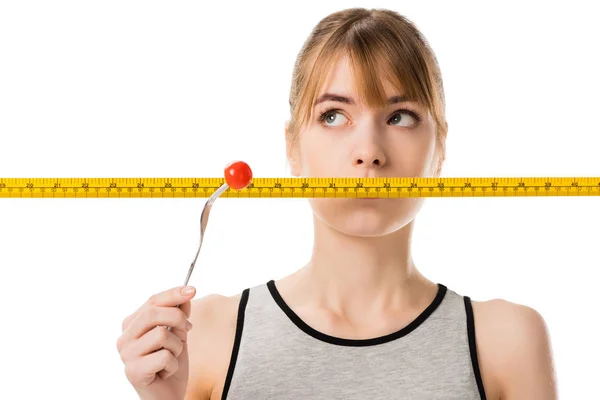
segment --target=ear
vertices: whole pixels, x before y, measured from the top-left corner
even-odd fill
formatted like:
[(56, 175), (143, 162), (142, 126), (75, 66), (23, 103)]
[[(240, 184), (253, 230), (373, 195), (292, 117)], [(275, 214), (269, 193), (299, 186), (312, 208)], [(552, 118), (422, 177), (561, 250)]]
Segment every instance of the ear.
[(444, 161), (444, 157), (443, 155), (439, 155), (438, 158), (437, 166), (434, 177), (438, 178), (440, 177)]
[(442, 169), (445, 159), (445, 146), (441, 146), (441, 149), (437, 150), (435, 160), (434, 177), (439, 178), (441, 174)]
[(289, 120), (285, 122), (285, 132), (286, 150), (288, 162), (290, 166), (291, 174), (296, 177), (298, 177), (301, 175), (300, 170), (300, 164), (298, 158), (299, 158), (298, 153), (297, 144), (294, 144), (292, 140), (292, 136), (289, 130)]
[(440, 141), (439, 138), (436, 138), (434, 153), (433, 157), (429, 166), (430, 177), (439, 178), (441, 174), (442, 167), (445, 159), (445, 143)]

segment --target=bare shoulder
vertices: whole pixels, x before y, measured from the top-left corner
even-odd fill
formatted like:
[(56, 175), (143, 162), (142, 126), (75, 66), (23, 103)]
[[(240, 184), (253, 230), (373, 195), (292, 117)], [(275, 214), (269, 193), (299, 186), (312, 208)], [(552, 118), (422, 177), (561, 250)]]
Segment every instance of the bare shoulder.
[(542, 315), (536, 310), (528, 306), (500, 299), (479, 302), (472, 301), (479, 363), (483, 382), (488, 398), (508, 400), (525, 398), (533, 400), (540, 399), (549, 400), (556, 399), (555, 376), (550, 338), (546, 323)]
[(228, 369), (235, 336), (238, 309), (241, 298), (241, 293), (233, 296), (226, 296), (215, 294), (211, 294), (192, 301), (190, 320), (193, 326), (188, 335), (188, 349), (190, 369), (186, 400), (195, 400), (215, 398), (219, 398)]

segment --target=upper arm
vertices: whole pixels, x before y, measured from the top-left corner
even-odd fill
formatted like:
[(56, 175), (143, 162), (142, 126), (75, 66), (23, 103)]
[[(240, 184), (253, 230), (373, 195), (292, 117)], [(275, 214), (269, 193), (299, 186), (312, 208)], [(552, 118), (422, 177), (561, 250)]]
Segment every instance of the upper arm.
[(474, 312), (478, 312), (475, 318), (476, 322), (476, 331), (480, 333), (477, 338), (482, 346), (482, 369), (492, 375), (500, 393), (500, 399), (507, 400), (525, 399), (532, 400), (552, 400), (557, 398), (552, 352), (547, 326), (542, 316), (532, 308), (502, 300), (494, 300), (483, 303), (474, 304)]
[(216, 385), (224, 378), (228, 365), (228, 358), (235, 333), (235, 298), (212, 294), (192, 301), (190, 320), (193, 326), (189, 332), (187, 340), (189, 363), (189, 376), (185, 400), (209, 400)]

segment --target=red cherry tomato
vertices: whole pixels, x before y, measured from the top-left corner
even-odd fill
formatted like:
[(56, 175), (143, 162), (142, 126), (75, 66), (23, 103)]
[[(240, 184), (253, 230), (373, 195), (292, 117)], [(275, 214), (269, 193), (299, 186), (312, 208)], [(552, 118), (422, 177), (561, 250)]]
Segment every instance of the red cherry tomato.
[(227, 165), (224, 170), (225, 174), (225, 179), (228, 186), (234, 189), (239, 190), (243, 189), (249, 185), (252, 179), (252, 171), (247, 163), (240, 161), (236, 161)]

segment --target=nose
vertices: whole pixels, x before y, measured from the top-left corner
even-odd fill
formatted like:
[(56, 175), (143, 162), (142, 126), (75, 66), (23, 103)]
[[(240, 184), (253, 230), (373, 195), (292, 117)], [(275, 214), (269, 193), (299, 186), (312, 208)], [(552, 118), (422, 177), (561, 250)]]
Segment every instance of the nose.
[(386, 162), (386, 158), (382, 147), (376, 143), (364, 143), (359, 146), (355, 151), (353, 158), (353, 162), (354, 166), (367, 167), (382, 167)]
[(365, 157), (361, 158), (357, 158), (354, 163), (355, 165), (359, 165), (366, 164), (366, 166), (370, 165), (379, 166), (380, 166), (384, 163), (379, 159), (381, 158), (375, 158), (371, 161), (369, 160), (373, 157)]

